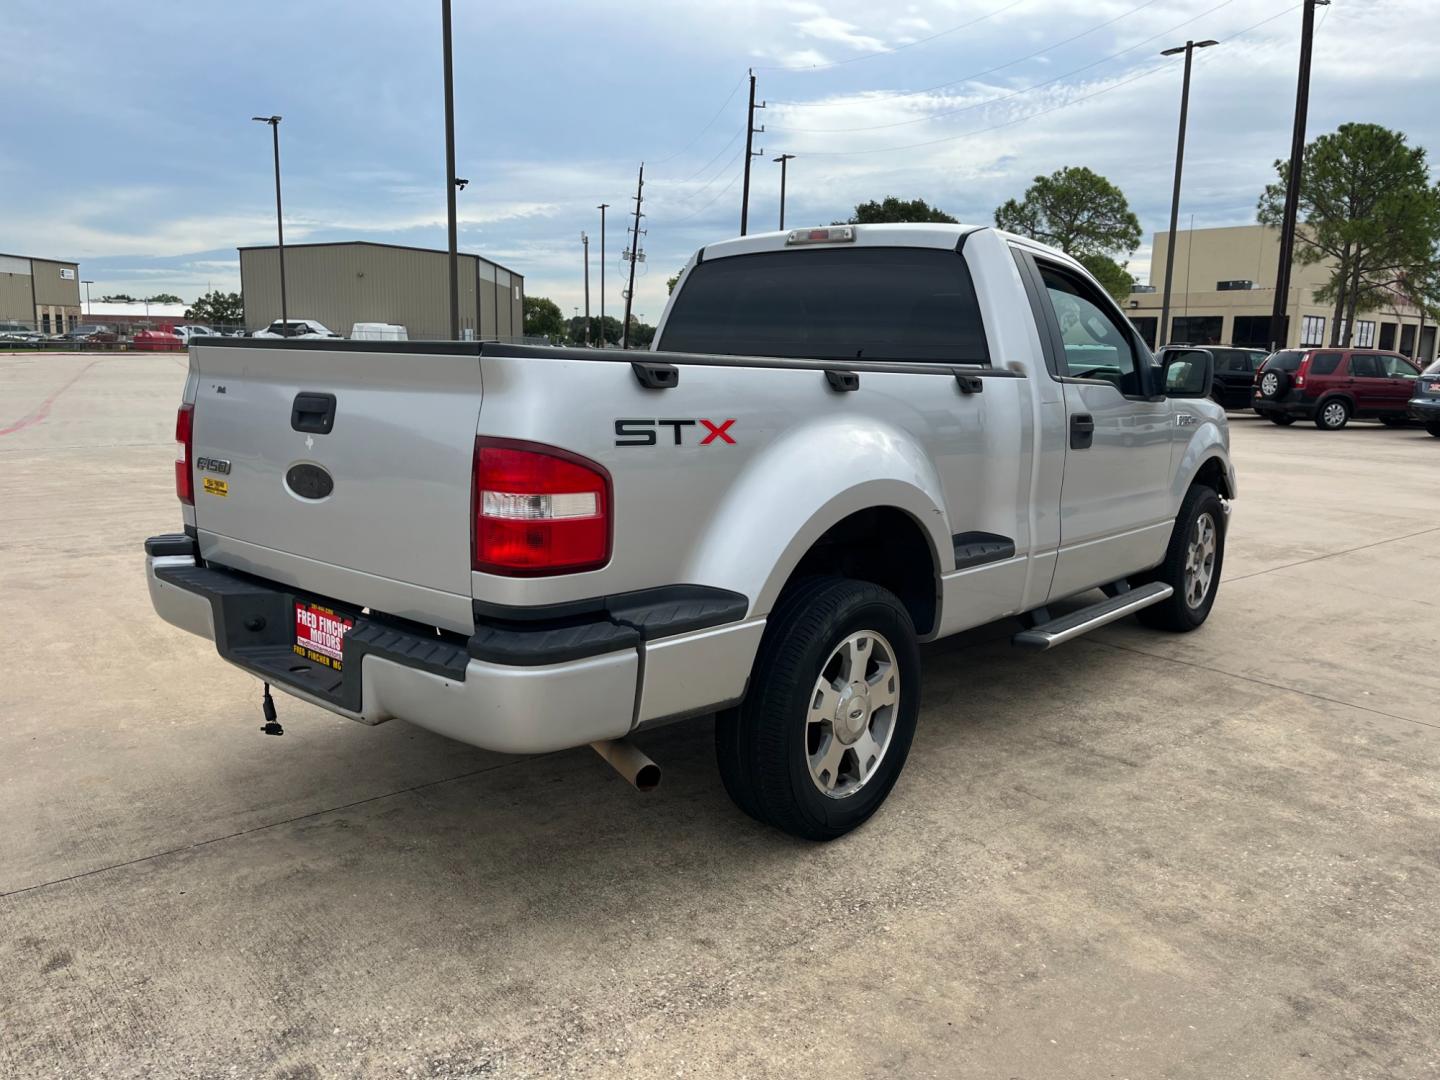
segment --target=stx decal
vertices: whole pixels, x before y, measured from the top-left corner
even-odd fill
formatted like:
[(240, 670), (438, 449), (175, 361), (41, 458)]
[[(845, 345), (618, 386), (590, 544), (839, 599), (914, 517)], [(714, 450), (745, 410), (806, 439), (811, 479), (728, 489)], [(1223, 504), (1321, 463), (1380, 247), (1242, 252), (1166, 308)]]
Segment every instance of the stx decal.
[(736, 422), (735, 417), (718, 422), (703, 418), (686, 419), (616, 419), (615, 424), (616, 446), (654, 446), (660, 443), (659, 429), (669, 429), (670, 437), (667, 443), (678, 446), (687, 444), (686, 430), (703, 426), (704, 435), (697, 440), (693, 437), (702, 433), (698, 430), (691, 433), (691, 441), (699, 445), (724, 444), (734, 445), (736, 440), (729, 431)]

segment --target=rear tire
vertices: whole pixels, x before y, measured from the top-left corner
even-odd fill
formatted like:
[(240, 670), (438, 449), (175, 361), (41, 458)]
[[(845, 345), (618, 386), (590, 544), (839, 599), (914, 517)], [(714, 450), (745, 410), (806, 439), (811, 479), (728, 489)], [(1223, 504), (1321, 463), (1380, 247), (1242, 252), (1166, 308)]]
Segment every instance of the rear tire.
[(1275, 425), (1284, 427), (1294, 424), (1296, 419), (1294, 416), (1279, 414), (1272, 414), (1267, 418)]
[(1382, 424), (1387, 427), (1398, 428), (1408, 427), (1410, 423), (1409, 419), (1406, 417), (1386, 416), (1388, 417), (1381, 417)]
[(1223, 566), (1226, 520), (1223, 504), (1218, 494), (1207, 486), (1196, 484), (1191, 487), (1182, 503), (1163, 562), (1147, 579), (1171, 585), (1175, 592), (1167, 600), (1139, 611), (1136, 616), (1144, 625), (1173, 632), (1190, 632), (1206, 622), (1217, 595)]
[(863, 824), (884, 802), (904, 766), (917, 722), (920, 686), (919, 651), (914, 627), (906, 609), (891, 592), (871, 583), (832, 577), (806, 579), (783, 597), (768, 621), (744, 702), (716, 717), (717, 763), (725, 788), (742, 810), (759, 820), (805, 840), (832, 840)]
[(1440, 422), (1431, 422), (1426, 424), (1426, 430), (1432, 437), (1440, 438)]
[(1351, 408), (1342, 398), (1333, 398), (1321, 403), (1317, 409), (1314, 421), (1317, 428), (1327, 431), (1337, 431), (1343, 429), (1347, 424), (1351, 415)]

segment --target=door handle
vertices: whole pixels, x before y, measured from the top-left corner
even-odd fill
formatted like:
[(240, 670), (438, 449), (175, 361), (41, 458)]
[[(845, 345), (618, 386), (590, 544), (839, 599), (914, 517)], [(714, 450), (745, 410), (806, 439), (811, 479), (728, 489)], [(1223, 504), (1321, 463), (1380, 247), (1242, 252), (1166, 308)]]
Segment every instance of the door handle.
[(292, 429), (298, 432), (321, 434), (330, 434), (335, 420), (336, 399), (334, 394), (303, 392), (296, 395), (292, 406), (291, 423)]
[(1093, 417), (1088, 414), (1075, 414), (1070, 417), (1070, 437), (1069, 444), (1071, 449), (1089, 449), (1092, 445), (1095, 426)]

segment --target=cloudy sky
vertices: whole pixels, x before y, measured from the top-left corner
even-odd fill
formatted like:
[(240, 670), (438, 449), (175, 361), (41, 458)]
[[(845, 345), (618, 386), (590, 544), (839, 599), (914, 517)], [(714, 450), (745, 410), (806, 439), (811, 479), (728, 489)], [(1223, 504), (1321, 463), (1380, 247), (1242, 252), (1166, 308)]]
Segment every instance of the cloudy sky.
[[(1149, 236), (1167, 222), (1181, 63), (1157, 53), (1190, 37), (1222, 41), (1196, 58), (1182, 223), (1244, 224), (1289, 140), (1301, 8), (1288, 0), (930, 0), (880, 5), (871, 0), (454, 2), (458, 173), (472, 181), (460, 197), (460, 244), (525, 274), (529, 294), (552, 296), (568, 313), (582, 298), (580, 231), (589, 231), (598, 290), (598, 203), (610, 202), (608, 310), (618, 311), (626, 219), (639, 162), (646, 161), (646, 252), (635, 308), (653, 322), (664, 304), (665, 281), (699, 245), (738, 233), (747, 67), (755, 69), (764, 110), (751, 198), (751, 230), (776, 226), (779, 152), (790, 153), (787, 223), (831, 222), (870, 197), (921, 197), (967, 221), (989, 221), (995, 206), (1044, 171), (1087, 164), (1123, 187), (1147, 234), (1131, 269), (1148, 272)], [(188, 300), (209, 287), (238, 288), (236, 246), (274, 241), (270, 132), (250, 116), (281, 113), (287, 240), (361, 239), (444, 247), (445, 216), (439, 3), (367, 0), (250, 0), (246, 3), (74, 0), (60, 17), (52, 0), (5, 0), (6, 62), (0, 66), (0, 251), (76, 259), (100, 292), (176, 292)], [(1321, 12), (1310, 117), (1311, 136), (1350, 120), (1385, 123), (1440, 155), (1440, 12), (1432, 0), (1337, 0)]]

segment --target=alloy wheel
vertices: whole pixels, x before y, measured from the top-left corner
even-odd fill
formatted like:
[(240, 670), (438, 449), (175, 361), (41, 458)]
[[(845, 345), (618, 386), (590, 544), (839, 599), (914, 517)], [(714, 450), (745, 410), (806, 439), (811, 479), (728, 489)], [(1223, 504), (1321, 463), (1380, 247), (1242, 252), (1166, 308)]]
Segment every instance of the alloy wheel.
[(814, 785), (827, 797), (841, 799), (859, 792), (874, 775), (894, 736), (899, 703), (900, 673), (893, 648), (885, 638), (872, 630), (854, 632), (838, 644), (822, 667), (812, 693), (806, 719), (806, 751), (808, 768)]

